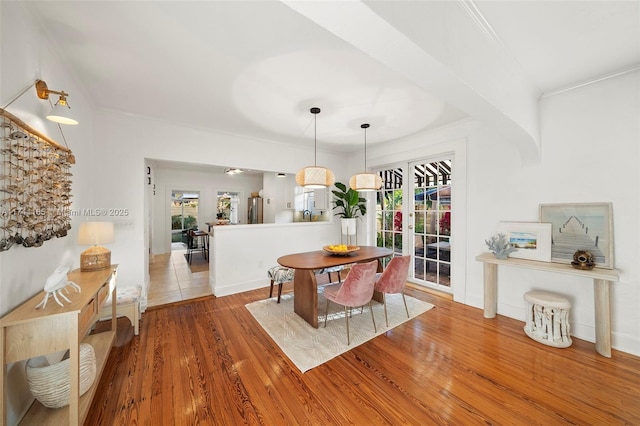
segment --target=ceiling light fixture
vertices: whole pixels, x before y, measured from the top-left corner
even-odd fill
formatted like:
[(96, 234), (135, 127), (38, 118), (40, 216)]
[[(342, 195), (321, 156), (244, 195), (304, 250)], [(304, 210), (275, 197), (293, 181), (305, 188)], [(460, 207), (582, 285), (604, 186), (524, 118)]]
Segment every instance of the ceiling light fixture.
[(59, 99), (53, 107), (49, 114), (45, 117), (51, 121), (62, 124), (73, 125), (77, 125), (78, 121), (74, 119), (67, 101), (68, 92), (49, 90), (46, 83), (42, 80), (37, 80), (35, 84), (37, 94), (40, 99), (48, 100), (51, 93), (59, 95)]
[(224, 172), (225, 174), (229, 175), (233, 175), (238, 174), (244, 172), (244, 170), (243, 169), (235, 168), (226, 168)]
[(374, 191), (380, 189), (382, 185), (382, 179), (377, 173), (367, 173), (367, 166), (366, 162), (367, 158), (366, 143), (366, 132), (370, 125), (365, 123), (360, 126), (364, 131), (364, 159), (365, 157), (364, 166), (365, 172), (354, 175), (350, 178), (349, 184), (352, 189), (356, 191)]
[(298, 185), (308, 188), (323, 188), (331, 186), (335, 181), (334, 173), (329, 169), (321, 166), (317, 166), (317, 114), (321, 112), (320, 108), (314, 107), (309, 110), (314, 116), (314, 166), (308, 166), (298, 171), (296, 175), (296, 181)]

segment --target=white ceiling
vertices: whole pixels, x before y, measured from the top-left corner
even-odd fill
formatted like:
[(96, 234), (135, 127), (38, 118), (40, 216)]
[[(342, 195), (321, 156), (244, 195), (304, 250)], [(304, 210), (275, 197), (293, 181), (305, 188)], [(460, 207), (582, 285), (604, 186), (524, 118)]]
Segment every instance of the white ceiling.
[[(38, 18), (47, 34), (55, 40), (64, 59), (95, 107), (141, 115), (203, 129), (312, 146), (313, 118), (308, 109), (315, 105), (323, 110), (317, 117), (318, 147), (345, 151), (362, 148), (363, 134), (359, 124), (369, 122), (367, 142), (373, 144), (399, 138), (465, 118), (465, 105), (448, 105), (280, 1), (98, 1), (84, 2), (30, 1), (25, 4)], [(470, 19), (498, 42), (540, 93), (558, 90), (609, 74), (640, 66), (640, 1), (452, 1), (469, 12)], [(433, 1), (378, 1), (363, 3), (399, 31), (410, 37), (420, 37)], [(73, 108), (73, 92), (68, 100)], [(439, 40), (429, 40), (436, 46)]]

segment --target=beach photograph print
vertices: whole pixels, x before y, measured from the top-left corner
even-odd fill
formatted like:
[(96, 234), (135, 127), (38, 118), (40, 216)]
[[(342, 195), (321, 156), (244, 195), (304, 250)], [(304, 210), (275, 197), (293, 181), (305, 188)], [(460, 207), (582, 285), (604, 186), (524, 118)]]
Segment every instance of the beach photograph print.
[(596, 267), (609, 269), (613, 269), (613, 242), (612, 203), (585, 203), (581, 204), (540, 204), (540, 221), (552, 223), (551, 261), (570, 264), (574, 254), (577, 250), (588, 250), (594, 257)]
[(547, 262), (551, 261), (551, 223), (523, 222), (500, 222), (498, 232), (505, 235), (508, 242), (517, 249), (510, 253), (508, 257)]

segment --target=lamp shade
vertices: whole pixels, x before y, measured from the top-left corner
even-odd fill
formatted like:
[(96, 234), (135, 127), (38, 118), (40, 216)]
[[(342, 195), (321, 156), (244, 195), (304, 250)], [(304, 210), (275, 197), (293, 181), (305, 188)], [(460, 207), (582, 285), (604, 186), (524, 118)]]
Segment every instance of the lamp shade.
[(114, 239), (114, 228), (112, 222), (84, 222), (80, 224), (78, 236), (78, 245), (97, 245), (113, 243)]
[(68, 106), (67, 102), (62, 100), (62, 99), (56, 103), (50, 112), (46, 117), (51, 121), (62, 124), (71, 125), (77, 125), (78, 121), (74, 117), (69, 106)]
[(354, 190), (362, 192), (371, 191), (375, 191), (381, 188), (382, 184), (382, 179), (378, 174), (372, 173), (362, 173), (351, 176), (349, 183), (350, 187)]
[(319, 166), (308, 166), (298, 171), (296, 175), (296, 183), (301, 186), (309, 188), (324, 188), (333, 185), (335, 181), (334, 173), (329, 169)]

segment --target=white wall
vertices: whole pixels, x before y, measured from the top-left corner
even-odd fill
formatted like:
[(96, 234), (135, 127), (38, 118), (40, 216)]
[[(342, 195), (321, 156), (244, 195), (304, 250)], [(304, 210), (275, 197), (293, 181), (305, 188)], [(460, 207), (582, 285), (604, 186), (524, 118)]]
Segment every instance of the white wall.
[[(91, 172), (93, 159), (93, 116), (92, 107), (56, 53), (56, 46), (51, 44), (18, 2), (0, 2), (0, 62), (2, 66), (0, 77), (0, 106), (4, 106), (23, 89), (37, 78), (43, 79), (51, 90), (69, 92), (68, 102), (81, 123), (76, 126), (62, 126), (68, 144), (76, 158), (76, 164), (71, 167), (72, 176), (72, 211), (77, 212), (93, 207), (93, 201), (101, 195), (93, 190), (93, 182), (97, 177)], [(0, 253), (0, 317), (42, 290), (46, 278), (60, 265), (72, 263), (75, 267), (79, 267), (79, 255), (86, 247), (76, 246), (77, 229), (80, 222), (93, 218), (77, 215), (72, 218), (72, 227), (67, 237), (48, 240), (39, 248), (26, 248), (14, 245), (10, 250)], [(48, 101), (37, 98), (35, 88), (32, 88), (6, 109), (11, 113), (34, 128), (64, 146), (64, 141), (56, 124), (43, 118), (50, 108)], [(24, 361), (8, 367), (8, 403), (7, 412), (8, 424), (15, 424), (27, 409), (33, 399), (28, 389), (24, 372)], [(57, 97), (52, 95), (51, 99), (55, 104)]]
[(198, 216), (198, 229), (208, 230), (207, 222), (216, 221), (217, 205), (217, 193), (226, 191), (239, 193), (240, 200), (238, 217), (241, 224), (247, 222), (247, 197), (253, 192), (258, 192), (263, 186), (263, 174), (241, 174), (230, 176), (218, 171), (209, 170), (205, 167), (196, 165), (191, 166), (171, 167), (160, 166), (156, 165), (152, 185), (155, 185), (155, 195), (153, 199), (154, 220), (153, 229), (154, 234), (152, 252), (154, 254), (167, 253), (171, 251), (171, 231), (170, 216), (171, 190), (179, 190), (196, 191), (200, 193)]
[[(614, 219), (615, 265), (621, 272), (620, 282), (613, 284), (611, 291), (612, 331), (613, 348), (640, 355), (640, 295), (639, 270), (640, 176), (638, 171), (640, 130), (640, 73), (636, 72), (542, 99), (540, 106), (542, 138), (542, 158), (538, 163), (524, 165), (516, 146), (504, 137), (479, 124), (470, 122), (441, 129), (370, 149), (372, 167), (452, 150), (455, 139), (466, 138), (466, 196), (463, 202), (466, 207), (466, 223), (453, 222), (453, 234), (464, 232), (463, 258), (466, 266), (466, 288), (464, 294), (454, 293), (455, 301), (479, 307), (483, 305), (482, 265), (474, 259), (480, 253), (488, 251), (483, 241), (496, 232), (499, 221), (537, 221), (539, 203), (613, 202)], [(594, 342), (593, 284), (588, 280), (548, 273), (501, 268), (499, 280), (498, 313), (524, 321), (523, 293), (534, 288), (559, 292), (568, 296), (573, 304), (571, 313), (572, 335)], [(453, 277), (456, 288), (465, 284)], [(466, 230), (461, 232), (457, 227), (462, 225)]]
[(334, 244), (340, 239), (340, 220), (329, 222), (273, 224), (230, 226), (215, 227), (211, 244), (210, 269), (210, 283), (213, 293), (218, 297), (264, 287), (270, 285), (266, 272), (270, 267), (277, 265), (277, 258), (287, 254), (319, 250), (325, 245)]

